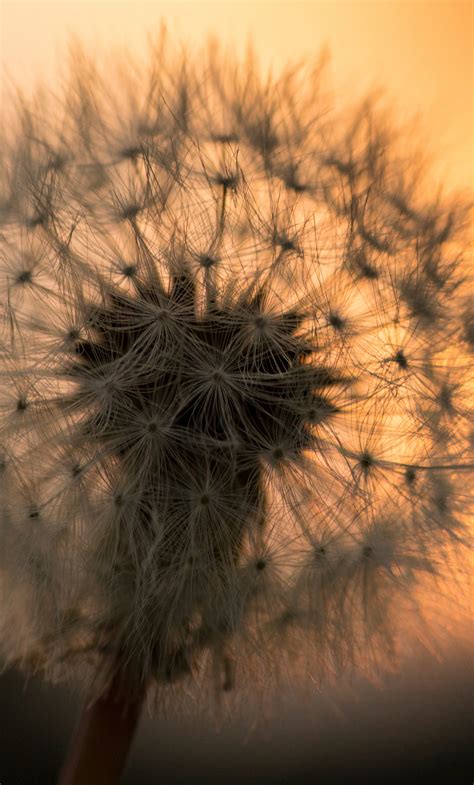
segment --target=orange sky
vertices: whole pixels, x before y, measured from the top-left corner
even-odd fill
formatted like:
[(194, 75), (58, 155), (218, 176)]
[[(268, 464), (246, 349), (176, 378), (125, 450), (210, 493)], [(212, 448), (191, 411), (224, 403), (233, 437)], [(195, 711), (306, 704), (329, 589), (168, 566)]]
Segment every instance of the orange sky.
[(211, 32), (243, 49), (248, 36), (252, 37), (263, 61), (277, 64), (288, 59), (316, 53), (324, 43), (328, 43), (332, 54), (331, 74), (335, 87), (357, 93), (375, 82), (389, 87), (405, 117), (420, 111), (441, 165), (441, 172), (452, 185), (473, 187), (473, 71), (472, 67), (473, 5), (469, 2), (421, 0), (336, 0), (305, 2), (291, 2), (223, 0), (211, 3), (194, 0), (156, 3), (70, 0), (53, 3), (21, 0), (0, 0), (0, 55), (4, 65), (17, 81), (28, 85), (38, 73), (54, 79), (55, 68), (69, 32), (73, 31), (96, 48), (110, 44), (143, 50), (147, 33), (157, 29), (161, 18), (166, 21), (170, 30), (191, 43), (198, 42)]

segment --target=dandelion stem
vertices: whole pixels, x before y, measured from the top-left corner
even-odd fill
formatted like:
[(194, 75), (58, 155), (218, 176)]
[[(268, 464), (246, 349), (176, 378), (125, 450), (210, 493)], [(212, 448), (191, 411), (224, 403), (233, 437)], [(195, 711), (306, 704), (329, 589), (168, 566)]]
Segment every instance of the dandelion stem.
[(87, 704), (84, 708), (70, 745), (68, 756), (59, 776), (58, 785), (118, 785), (138, 723), (146, 690), (144, 684), (140, 690), (130, 691), (127, 695), (126, 676), (120, 671), (113, 679), (107, 691), (92, 704)]

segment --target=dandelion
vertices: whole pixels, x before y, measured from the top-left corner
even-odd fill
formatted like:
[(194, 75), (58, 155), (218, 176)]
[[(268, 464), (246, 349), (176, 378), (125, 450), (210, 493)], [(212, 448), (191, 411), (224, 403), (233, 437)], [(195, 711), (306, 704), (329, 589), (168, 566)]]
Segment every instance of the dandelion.
[(321, 63), (310, 73), (289, 67), (276, 79), (261, 82), (254, 62), (235, 66), (210, 48), (203, 61), (188, 55), (178, 63), (162, 37), (151, 53), (149, 67), (121, 63), (106, 75), (75, 48), (70, 79), (61, 95), (20, 102), (1, 139), (0, 285), (2, 289), (0, 433), (2, 658), (53, 678), (80, 676), (93, 698), (61, 782), (105, 785), (117, 781), (145, 694), (178, 695), (181, 688), (221, 699), (285, 673), (322, 678), (351, 665), (369, 670), (395, 649), (396, 612), (416, 600), (416, 588), (424, 579), (449, 574), (451, 550), (465, 547), (468, 504), (465, 491), (471, 441), (468, 362), (472, 330), (463, 253), (466, 212), (462, 199), (427, 197), (376, 101), (367, 99), (338, 115), (328, 112), (321, 91)]

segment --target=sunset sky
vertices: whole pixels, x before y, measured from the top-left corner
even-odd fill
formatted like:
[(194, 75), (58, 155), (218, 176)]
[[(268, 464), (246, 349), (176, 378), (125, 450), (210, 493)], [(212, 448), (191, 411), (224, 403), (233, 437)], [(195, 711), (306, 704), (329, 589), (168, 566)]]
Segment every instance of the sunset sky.
[[(338, 107), (374, 88), (385, 90), (396, 122), (414, 129), (406, 145), (426, 139), (428, 161), (432, 159), (434, 176), (452, 189), (472, 194), (474, 179), (474, 103), (473, 42), (474, 3), (455, 0), (261, 0), (169, 1), (61, 0), (0, 0), (0, 124), (9, 86), (18, 86), (28, 95), (40, 81), (53, 88), (59, 84), (69, 40), (75, 35), (91, 53), (104, 54), (113, 49), (145, 56), (147, 43), (165, 22), (171, 40), (197, 48), (212, 36), (242, 56), (251, 43), (263, 68), (277, 71), (290, 61), (299, 62), (318, 55), (326, 47), (329, 53), (328, 84)], [(421, 587), (424, 616), (408, 618), (403, 628), (402, 667), (396, 663), (381, 676), (362, 673), (354, 680), (345, 682), (338, 672), (330, 683), (302, 700), (289, 700), (268, 724), (274, 735), (268, 744), (249, 731), (245, 751), (240, 741), (247, 718), (244, 711), (217, 741), (212, 723), (152, 718), (145, 711), (125, 784), (146, 785), (160, 771), (160, 781), (178, 785), (180, 770), (194, 783), (232, 782), (282, 783), (286, 765), (295, 785), (313, 784), (314, 750), (318, 746), (320, 773), (328, 772), (327, 783), (358, 782), (357, 772), (391, 770), (401, 761), (409, 775), (428, 760), (429, 770), (464, 771), (464, 757), (469, 749), (469, 639), (472, 635), (465, 609), (469, 587), (463, 576), (458, 583), (439, 580), (437, 592)], [(12, 724), (0, 746), (0, 785), (16, 784), (9, 772), (31, 765), (44, 783), (63, 758), (78, 704), (62, 686), (43, 693), (33, 677), (29, 693), (20, 689), (18, 675), (8, 673), (0, 677), (0, 693)], [(412, 644), (410, 623), (418, 626), (419, 650)], [(418, 780), (415, 785), (448, 785), (448, 780)], [(81, 355), (86, 343), (81, 337), (71, 351)], [(32, 753), (24, 756), (24, 739), (32, 740)], [(398, 359), (394, 351), (383, 363)], [(222, 216), (227, 192), (224, 184)], [(458, 599), (459, 617), (453, 612)]]
[(248, 40), (252, 40), (263, 63), (278, 67), (287, 60), (315, 54), (327, 43), (332, 56), (330, 76), (337, 93), (356, 95), (375, 85), (386, 87), (396, 103), (402, 122), (418, 113), (438, 163), (438, 172), (452, 187), (473, 187), (473, 71), (472, 67), (473, 7), (470, 2), (441, 2), (434, 0), (374, 0), (370, 2), (355, 0), (337, 0), (309, 2), (291, 2), (223, 0), (211, 3), (198, 0), (155, 3), (71, 0), (56, 2), (0, 1), (0, 53), (4, 69), (16, 82), (28, 87), (39, 77), (53, 82), (70, 33), (75, 33), (96, 51), (111, 45), (143, 52), (147, 36), (157, 30), (161, 21), (165, 21), (171, 33), (191, 45), (198, 44), (211, 32), (224, 44), (233, 45), (242, 53)]

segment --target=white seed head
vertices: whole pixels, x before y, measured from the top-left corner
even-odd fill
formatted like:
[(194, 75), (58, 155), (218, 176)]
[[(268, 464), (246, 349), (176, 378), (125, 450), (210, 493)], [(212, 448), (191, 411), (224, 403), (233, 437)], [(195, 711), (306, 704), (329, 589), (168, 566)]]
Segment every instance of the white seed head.
[(52, 103), (24, 102), (3, 133), (0, 205), (0, 288), (4, 297), (0, 338), (0, 590), (11, 606), (0, 622), (2, 651), (6, 659), (31, 663), (57, 675), (121, 658), (140, 676), (164, 683), (211, 680), (226, 692), (275, 660), (299, 663), (307, 655), (306, 669), (322, 674), (359, 661), (364, 667), (385, 640), (390, 650), (396, 626), (396, 610), (418, 581), (449, 571), (448, 551), (465, 545), (468, 503), (465, 478), (470, 465), (469, 338), (463, 258), (465, 208), (458, 200), (433, 198), (409, 172), (403, 145), (373, 101), (331, 116), (321, 105), (320, 74), (289, 69), (268, 86), (249, 65), (240, 70), (211, 51), (184, 66), (159, 47), (151, 52), (151, 68), (104, 74), (77, 51), (69, 88)]

